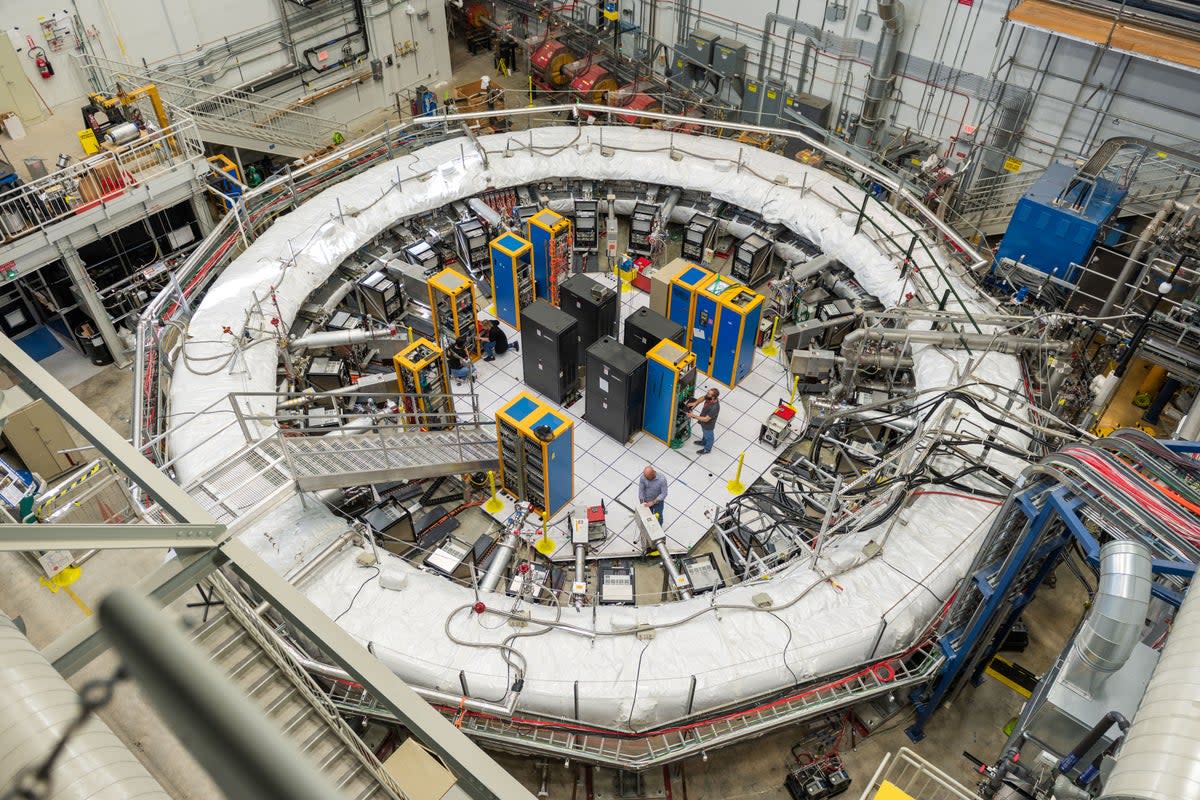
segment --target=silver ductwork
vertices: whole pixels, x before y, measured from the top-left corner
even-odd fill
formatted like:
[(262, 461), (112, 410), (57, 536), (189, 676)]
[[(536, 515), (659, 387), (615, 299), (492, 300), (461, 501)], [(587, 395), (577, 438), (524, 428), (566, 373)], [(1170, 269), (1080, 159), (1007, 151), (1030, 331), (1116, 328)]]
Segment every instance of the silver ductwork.
[(1062, 669), (1063, 680), (1092, 697), (1107, 679), (1124, 665), (1138, 642), (1144, 626), (1151, 594), (1152, 578), (1151, 559), (1148, 547), (1139, 541), (1120, 540), (1107, 542), (1100, 550), (1100, 579), (1091, 611), (1073, 642)]
[(902, 30), (903, 7), (898, 0), (879, 0), (876, 12), (884, 25), (870, 70), (856, 139), (860, 145), (867, 145), (875, 139), (882, 124), (883, 118), (882, 110), (894, 75), (898, 51), (899, 37)]
[[(20, 772), (28, 766), (40, 764), (60, 740), (65, 731), (79, 714), (79, 695), (5, 615), (0, 614), (0, 787), (9, 788)], [(132, 753), (101, 720), (93, 716), (65, 745), (52, 772), (50, 789), (44, 796), (50, 800), (171, 800), (169, 796)]]
[(394, 338), (399, 334), (396, 325), (373, 329), (357, 329), (337, 331), (321, 331), (304, 335), (288, 342), (288, 347), (294, 351), (361, 344), (383, 339)]
[(1200, 797), (1200, 682), (1200, 595), (1193, 582), (1176, 617), (1169, 637), (1116, 760), (1116, 765), (1106, 781), (1099, 800), (1184, 800)]

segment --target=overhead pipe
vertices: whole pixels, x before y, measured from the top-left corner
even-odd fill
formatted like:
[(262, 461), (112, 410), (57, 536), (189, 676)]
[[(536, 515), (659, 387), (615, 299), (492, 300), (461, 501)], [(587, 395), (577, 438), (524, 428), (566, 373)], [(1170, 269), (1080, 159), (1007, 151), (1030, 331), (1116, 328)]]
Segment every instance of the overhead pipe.
[(1130, 280), (1136, 268), (1146, 250), (1173, 209), (1174, 205), (1174, 200), (1165, 200), (1160, 206), (1156, 214), (1140, 234), (1107, 296), (1098, 316), (1102, 320), (1111, 315), (1118, 296)]
[(1143, 542), (1130, 540), (1114, 540), (1103, 544), (1100, 553), (1100, 579), (1091, 611), (1073, 642), (1062, 669), (1063, 680), (1093, 697), (1108, 678), (1125, 664), (1140, 638), (1151, 596), (1152, 578), (1150, 550)]
[(1031, 337), (994, 336), (989, 334), (963, 333), (952, 331), (920, 331), (904, 329), (858, 329), (846, 334), (842, 341), (842, 348), (867, 341), (907, 342), (911, 344), (927, 344), (951, 348), (963, 347), (1012, 354), (1028, 351), (1039, 352), (1066, 352), (1069, 348), (1069, 343), (1048, 341)]
[[(0, 754), (0, 787), (12, 787), (25, 767), (41, 765), (79, 715), (80, 699), (76, 692), (6, 615), (0, 614)], [(100, 797), (125, 800), (170, 800), (170, 796), (104, 722), (93, 715), (75, 735), (66, 740), (49, 776), (50, 786), (45, 796), (54, 800), (82, 800)]]
[(870, 68), (863, 107), (859, 119), (859, 126), (856, 138), (861, 146), (874, 142), (883, 121), (882, 112), (891, 82), (895, 74), (899, 40), (902, 29), (903, 5), (897, 0), (880, 0), (877, 4), (877, 14), (883, 24), (883, 28), (873, 62)]
[(1200, 717), (1193, 712), (1200, 704), (1200, 673), (1196, 666), (1200, 661), (1200, 594), (1194, 580), (1174, 620), (1170, 634), (1117, 757), (1115, 767), (1105, 782), (1099, 800), (1178, 800), (1200, 796)]

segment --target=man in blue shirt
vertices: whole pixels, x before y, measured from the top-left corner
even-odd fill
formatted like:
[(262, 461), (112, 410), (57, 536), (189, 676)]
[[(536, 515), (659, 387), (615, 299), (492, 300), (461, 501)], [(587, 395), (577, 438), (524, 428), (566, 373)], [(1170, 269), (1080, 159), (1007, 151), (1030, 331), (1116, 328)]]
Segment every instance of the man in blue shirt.
[(659, 476), (654, 468), (650, 466), (646, 466), (638, 481), (638, 499), (641, 504), (649, 508), (657, 517), (662, 525), (665, 499), (668, 491), (666, 478)]

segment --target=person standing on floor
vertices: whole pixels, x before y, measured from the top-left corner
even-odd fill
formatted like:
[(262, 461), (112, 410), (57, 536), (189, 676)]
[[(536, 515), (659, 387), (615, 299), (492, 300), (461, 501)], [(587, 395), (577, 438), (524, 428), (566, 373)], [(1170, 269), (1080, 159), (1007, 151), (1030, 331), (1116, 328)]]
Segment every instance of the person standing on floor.
[(638, 499), (641, 505), (648, 507), (657, 517), (661, 526), (663, 522), (664, 505), (668, 489), (666, 477), (660, 477), (652, 466), (646, 466), (643, 471), (638, 482)]
[(698, 421), (701, 431), (701, 438), (694, 442), (700, 446), (696, 454), (705, 454), (710, 453), (714, 443), (716, 422), (720, 411), (719, 392), (716, 388), (710, 388), (702, 398), (696, 398), (689, 402), (689, 411), (688, 416)]

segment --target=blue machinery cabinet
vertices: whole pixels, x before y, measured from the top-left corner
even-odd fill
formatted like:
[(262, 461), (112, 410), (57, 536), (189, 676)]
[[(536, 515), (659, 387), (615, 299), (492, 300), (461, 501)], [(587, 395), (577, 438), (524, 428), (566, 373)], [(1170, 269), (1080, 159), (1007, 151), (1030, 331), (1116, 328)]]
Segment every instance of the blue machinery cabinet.
[(537, 212), (527, 222), (527, 238), (532, 247), (533, 278), (536, 298), (545, 299), (553, 305), (558, 306), (558, 285), (569, 275), (572, 241), (570, 221), (548, 208)]
[(489, 247), (492, 265), (493, 301), (496, 317), (520, 331), (521, 309), (533, 303), (535, 299), (531, 262), (532, 246), (528, 241), (512, 233), (505, 233), (493, 240)]
[(683, 327), (685, 331), (685, 339), (683, 343), (686, 348), (691, 348), (692, 324), (695, 308), (697, 288), (712, 279), (712, 272), (701, 267), (693, 265), (682, 270), (671, 278), (668, 292), (666, 316), (672, 321)]
[(510, 495), (526, 500), (551, 516), (568, 504), (573, 496), (573, 423), (570, 418), (528, 393), (522, 392), (496, 412), (497, 435), (500, 459), (500, 484)]
[(697, 373), (695, 355), (674, 341), (664, 339), (650, 349), (647, 355), (647, 367), (643, 422), (643, 427), (648, 433), (671, 447), (679, 448), (685, 443), (690, 428), (683, 403), (694, 395)]
[(764, 303), (763, 296), (743, 286), (736, 286), (723, 293), (719, 299), (715, 338), (713, 345), (710, 374), (713, 379), (733, 388), (749, 373), (753, 365), (757, 335)]
[(997, 259), (1005, 258), (1024, 263), (1058, 278), (1073, 282), (1078, 278), (1079, 269), (1071, 266), (1085, 264), (1103, 227), (1115, 214), (1127, 190), (1110, 180), (1100, 177), (1094, 183), (1082, 181), (1075, 182), (1077, 172), (1070, 164), (1054, 163), (1018, 202), (1006, 232), (996, 253)]

